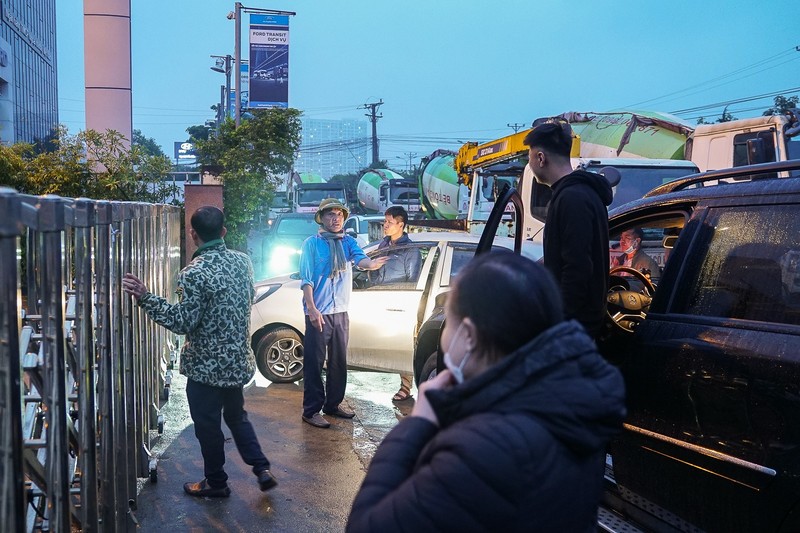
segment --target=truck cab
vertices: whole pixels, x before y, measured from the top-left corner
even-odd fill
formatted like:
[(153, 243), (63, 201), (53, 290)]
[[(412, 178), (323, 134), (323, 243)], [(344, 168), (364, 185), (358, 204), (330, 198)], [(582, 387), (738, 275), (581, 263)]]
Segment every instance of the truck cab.
[(697, 126), (686, 142), (686, 158), (692, 160), (701, 171), (737, 167), (745, 165), (800, 159), (800, 127), (797, 114), (793, 113), (789, 115), (765, 116), (713, 124), (702, 124)]
[(327, 198), (335, 198), (345, 205), (347, 205), (347, 195), (344, 185), (340, 183), (303, 183), (296, 186), (294, 197), (294, 212), (301, 213), (315, 213), (321, 201)]

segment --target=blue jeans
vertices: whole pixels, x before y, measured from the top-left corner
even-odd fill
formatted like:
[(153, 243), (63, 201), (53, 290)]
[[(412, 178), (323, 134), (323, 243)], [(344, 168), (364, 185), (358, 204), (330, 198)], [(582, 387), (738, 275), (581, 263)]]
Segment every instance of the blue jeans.
[(244, 409), (244, 401), (242, 387), (216, 387), (203, 384), (189, 379), (186, 388), (187, 400), (204, 461), (204, 472), (209, 486), (217, 489), (226, 485), (228, 477), (223, 467), (225, 462), (224, 437), (221, 426), (222, 417), (230, 430), (237, 448), (244, 462), (251, 466), (254, 474), (270, 468), (270, 464), (262, 451), (253, 428)]
[[(322, 332), (310, 323), (308, 316), (305, 317), (306, 325), (304, 340), (304, 383), (303, 416), (310, 417), (319, 412), (335, 410), (344, 399), (347, 377), (346, 357), (349, 334), (349, 315), (345, 312), (323, 315), (324, 324)], [(327, 351), (326, 383), (323, 385), (321, 374)]]

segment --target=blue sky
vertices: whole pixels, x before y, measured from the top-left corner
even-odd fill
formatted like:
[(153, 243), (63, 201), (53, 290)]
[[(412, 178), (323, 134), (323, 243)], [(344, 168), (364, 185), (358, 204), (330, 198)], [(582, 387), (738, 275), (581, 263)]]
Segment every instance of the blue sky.
[[(796, 24), (797, 0), (748, 3), (722, 0), (653, 2), (637, 0), (574, 0), (570, 1), (506, 0), (492, 2), (441, 0), (390, 2), (382, 0), (293, 0), (271, 1), (252, 0), (244, 6), (292, 11), (289, 104), (313, 118), (365, 118), (361, 105), (383, 99), (378, 129), (382, 140), (380, 156), (399, 169), (407, 165), (407, 152), (422, 157), (439, 148), (457, 148), (462, 141), (493, 139), (513, 132), (506, 124), (530, 124), (535, 118), (570, 111), (605, 111), (636, 108), (669, 112), (791, 89), (797, 95), (800, 82), (800, 35)], [(157, 141), (170, 156), (173, 142), (185, 140), (187, 127), (215, 118), (210, 106), (217, 102), (224, 75), (211, 70), (211, 54), (234, 54), (234, 23), (225, 17), (235, 3), (218, 0), (132, 0), (133, 126)], [(57, 1), (59, 119), (73, 134), (84, 128), (83, 2), (76, 0)], [(729, 110), (739, 118), (758, 115), (773, 102), (771, 97), (732, 105)], [(714, 119), (722, 107), (680, 115), (692, 124), (700, 114)], [(243, 48), (246, 52), (247, 29), (243, 23)]]

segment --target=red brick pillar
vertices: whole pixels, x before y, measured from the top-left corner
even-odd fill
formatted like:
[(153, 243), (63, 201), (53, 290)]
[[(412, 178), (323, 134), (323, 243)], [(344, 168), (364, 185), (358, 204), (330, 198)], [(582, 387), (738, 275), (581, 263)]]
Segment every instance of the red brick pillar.
[(185, 184), (184, 189), (185, 217), (185, 258), (187, 265), (191, 260), (193, 254), (197, 249), (188, 231), (191, 227), (190, 220), (193, 213), (199, 208), (205, 206), (216, 206), (224, 211), (223, 202), (223, 185), (193, 185)]

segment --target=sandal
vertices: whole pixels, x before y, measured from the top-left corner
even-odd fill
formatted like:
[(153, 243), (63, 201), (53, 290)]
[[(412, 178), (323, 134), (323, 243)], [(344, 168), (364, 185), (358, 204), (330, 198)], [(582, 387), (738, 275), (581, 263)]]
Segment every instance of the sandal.
[(398, 391), (392, 398), (392, 401), (403, 401), (409, 399), (411, 396), (410, 390), (405, 387), (401, 387)]

